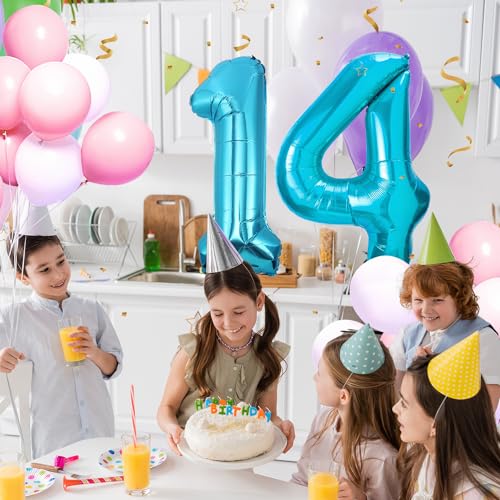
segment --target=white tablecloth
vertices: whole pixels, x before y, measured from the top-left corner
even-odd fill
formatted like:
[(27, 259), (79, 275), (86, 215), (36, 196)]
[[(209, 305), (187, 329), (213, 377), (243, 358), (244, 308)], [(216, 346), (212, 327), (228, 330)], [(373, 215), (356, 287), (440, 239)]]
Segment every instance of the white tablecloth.
[[(185, 457), (178, 457), (168, 450), (168, 456), (164, 463), (151, 470), (151, 493), (147, 498), (171, 500), (263, 500), (271, 499), (307, 500), (307, 489), (298, 485), (255, 474), (252, 470), (232, 471), (221, 470), (190, 462)], [(36, 459), (36, 462), (51, 464), (55, 455), (71, 456), (78, 454), (81, 459), (67, 465), (65, 471), (96, 476), (113, 476), (112, 472), (99, 465), (98, 458), (101, 453), (111, 448), (121, 447), (119, 440), (111, 438), (97, 438), (78, 442), (55, 451), (49, 455)], [(123, 483), (107, 484), (92, 486), (76, 486), (64, 491), (62, 484), (63, 474), (56, 474), (56, 483), (44, 492), (32, 497), (33, 500), (78, 499), (104, 499), (111, 500), (123, 498), (134, 498), (127, 495)], [(152, 446), (164, 446), (164, 443), (153, 442)]]

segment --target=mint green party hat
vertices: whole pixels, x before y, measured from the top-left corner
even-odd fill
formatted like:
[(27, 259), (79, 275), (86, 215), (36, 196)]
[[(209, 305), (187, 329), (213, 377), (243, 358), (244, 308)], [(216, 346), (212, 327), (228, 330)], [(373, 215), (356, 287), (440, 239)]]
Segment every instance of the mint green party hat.
[(350, 337), (342, 346), (340, 350), (340, 358), (343, 365), (351, 372), (360, 375), (365, 375), (370, 374), (378, 370), (383, 364), (385, 360), (385, 355), (378, 339), (369, 324), (366, 324)]

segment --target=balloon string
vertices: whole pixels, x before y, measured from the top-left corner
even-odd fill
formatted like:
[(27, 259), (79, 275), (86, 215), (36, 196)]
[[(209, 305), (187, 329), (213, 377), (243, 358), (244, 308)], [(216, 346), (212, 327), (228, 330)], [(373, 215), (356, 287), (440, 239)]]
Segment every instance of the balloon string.
[(371, 14), (375, 12), (378, 8), (378, 6), (374, 6), (376, 7), (369, 8), (364, 11), (363, 16), (366, 21), (371, 25), (376, 32), (379, 32), (379, 27), (375, 20), (371, 17)]
[(118, 38), (117, 34), (115, 34), (109, 38), (105, 38), (100, 41), (99, 46), (99, 47), (104, 53), (97, 56), (96, 57), (97, 60), (104, 59), (108, 59), (112, 56), (113, 52), (114, 51), (105, 45), (108, 43), (115, 42), (119, 39)]
[(449, 154), (447, 163), (448, 167), (452, 167), (454, 164), (450, 161), (449, 160), (450, 157), (455, 154), (460, 152), (464, 152), (469, 150), (472, 149), (472, 141), (473, 143), (472, 137), (467, 135), (466, 138), (469, 143), (469, 145), (459, 148), (452, 150)]
[(461, 86), (463, 90), (463, 94), (457, 98), (457, 103), (464, 99), (467, 88), (467, 84), (465, 80), (457, 76), (449, 74), (445, 71), (445, 67), (449, 64), (456, 62), (460, 62), (460, 56), (453, 56), (446, 60), (442, 68), (440, 73), (443, 78), (447, 80), (456, 82)]
[(248, 35), (244, 34), (242, 34), (241, 37), (242, 39), (247, 41), (247, 42), (240, 45), (234, 46), (233, 49), (238, 52), (245, 49), (250, 45), (251, 39)]

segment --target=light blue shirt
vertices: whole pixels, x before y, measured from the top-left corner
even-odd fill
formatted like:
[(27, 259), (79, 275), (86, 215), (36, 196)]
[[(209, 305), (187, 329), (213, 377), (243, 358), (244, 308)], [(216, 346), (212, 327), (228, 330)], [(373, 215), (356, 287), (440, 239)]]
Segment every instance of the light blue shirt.
[(33, 456), (38, 457), (77, 441), (95, 437), (114, 437), (114, 417), (110, 398), (104, 380), (109, 378), (88, 358), (80, 367), (66, 367), (58, 333), (58, 320), (64, 317), (80, 316), (98, 347), (116, 357), (118, 365), (111, 377), (115, 377), (120, 373), (123, 355), (120, 343), (109, 318), (101, 305), (97, 302), (72, 295), (63, 301), (61, 310), (57, 301), (43, 298), (34, 293), (26, 300), (0, 309), (0, 348), (10, 346), (23, 353), (33, 364), (31, 409)]

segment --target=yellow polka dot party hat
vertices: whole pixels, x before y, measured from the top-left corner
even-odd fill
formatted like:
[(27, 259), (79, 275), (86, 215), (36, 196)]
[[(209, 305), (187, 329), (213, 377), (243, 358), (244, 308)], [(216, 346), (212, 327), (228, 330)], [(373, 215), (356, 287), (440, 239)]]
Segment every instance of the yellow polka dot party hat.
[(479, 350), (479, 333), (477, 331), (466, 338), (440, 354), (431, 360), (427, 368), (428, 377), (431, 384), (438, 392), (452, 399), (461, 400), (472, 398), (479, 392), (481, 384), (481, 380)]

